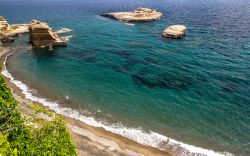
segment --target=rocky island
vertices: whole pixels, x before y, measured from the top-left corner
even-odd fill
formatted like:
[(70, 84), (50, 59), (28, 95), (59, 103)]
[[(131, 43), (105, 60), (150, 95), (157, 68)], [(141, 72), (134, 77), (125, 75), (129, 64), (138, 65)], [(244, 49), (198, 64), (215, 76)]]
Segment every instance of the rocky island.
[(162, 15), (162, 13), (158, 12), (155, 10), (150, 9), (146, 8), (144, 8), (140, 7), (136, 9), (136, 10), (128, 12), (115, 12), (102, 14), (101, 16), (107, 17), (118, 20), (126, 22), (144, 22), (153, 21), (159, 19)]
[(187, 28), (185, 27), (187, 26), (181, 25), (175, 25), (167, 27), (162, 33), (162, 36), (168, 38), (179, 39), (184, 37), (186, 33)]
[(52, 30), (53, 29), (49, 27), (47, 23), (42, 22), (34, 20), (30, 23), (29, 30), (29, 35), (30, 41), (33, 46), (41, 48), (46, 47), (54, 47), (63, 46), (67, 46), (67, 41), (66, 41), (59, 37), (57, 33)]

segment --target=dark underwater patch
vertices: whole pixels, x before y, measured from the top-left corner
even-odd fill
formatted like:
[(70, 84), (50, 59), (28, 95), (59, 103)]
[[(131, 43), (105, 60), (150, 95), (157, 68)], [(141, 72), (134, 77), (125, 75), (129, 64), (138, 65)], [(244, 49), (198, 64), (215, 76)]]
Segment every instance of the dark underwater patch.
[(123, 58), (127, 58), (131, 57), (132, 53), (131, 55), (131, 52), (123, 50), (121, 51), (112, 51), (111, 53), (115, 54)]
[(155, 59), (150, 57), (146, 57), (143, 59), (147, 62), (149, 62), (149, 63), (158, 65), (160, 63)]
[(88, 62), (95, 62), (96, 60), (96, 56), (97, 55), (88, 53), (82, 52), (71, 52), (67, 54), (70, 55), (74, 57), (77, 57), (81, 60)]
[(85, 61), (88, 62), (95, 62), (96, 60), (96, 56), (94, 55), (84, 55), (80, 57), (80, 59)]
[(196, 93), (200, 96), (204, 95), (202, 93), (202, 92), (197, 90), (197, 91), (194, 92)]
[(236, 85), (235, 85), (232, 83), (227, 83), (220, 86), (220, 88), (225, 92), (229, 92), (230, 93), (236, 91)]
[(115, 52), (111, 52), (126, 60), (126, 62), (130, 63), (128, 64), (133, 64), (133, 65), (137, 64), (141, 64), (145, 65), (149, 64), (147, 61), (136, 58), (135, 59), (135, 55), (134, 57), (131, 52), (127, 51), (113, 51)]
[(193, 83), (191, 78), (185, 76), (181, 76), (165, 75), (161, 75), (153, 76), (137, 74), (132, 74), (131, 77), (134, 83), (137, 85), (146, 86), (144, 87), (153, 88), (169, 89), (180, 90), (185, 90), (189, 88)]

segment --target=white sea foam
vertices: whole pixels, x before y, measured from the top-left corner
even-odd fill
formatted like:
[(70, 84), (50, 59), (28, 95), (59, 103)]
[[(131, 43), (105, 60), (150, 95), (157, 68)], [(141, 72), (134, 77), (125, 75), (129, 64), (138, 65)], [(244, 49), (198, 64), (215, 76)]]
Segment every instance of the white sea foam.
[(66, 41), (68, 41), (72, 38), (76, 36), (74, 35), (70, 35), (66, 36), (61, 36), (62, 39)]
[(71, 32), (74, 30), (67, 28), (62, 28), (59, 30), (55, 32), (59, 34)]
[(125, 22), (124, 24), (130, 26), (135, 26), (135, 24), (133, 23), (129, 23)]
[(74, 118), (94, 127), (101, 127), (110, 132), (115, 133), (132, 140), (145, 145), (155, 147), (164, 150), (170, 151), (170, 153), (174, 155), (187, 156), (194, 155), (223, 156), (232, 156), (232, 153), (222, 152), (221, 153), (206, 149), (183, 143), (154, 132), (146, 132), (141, 128), (130, 128), (124, 126), (120, 123), (109, 125), (103, 123), (95, 120), (94, 118), (82, 115), (77, 111), (70, 108), (60, 107), (60, 104), (49, 100), (32, 95), (32, 90), (29, 89), (27, 85), (23, 84), (21, 81), (15, 80), (6, 68), (6, 60), (11, 54), (6, 57), (4, 64), (4, 68), (2, 73), (5, 77), (9, 78), (11, 83), (15, 84), (19, 89), (21, 89), (26, 98), (32, 101), (40, 103), (48, 107), (58, 113), (64, 115), (68, 117)]

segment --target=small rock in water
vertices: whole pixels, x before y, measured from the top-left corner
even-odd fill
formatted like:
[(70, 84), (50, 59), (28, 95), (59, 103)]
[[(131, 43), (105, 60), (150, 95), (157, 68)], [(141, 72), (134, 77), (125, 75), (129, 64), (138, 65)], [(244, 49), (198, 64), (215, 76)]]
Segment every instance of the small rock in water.
[(184, 37), (187, 29), (186, 26), (182, 25), (175, 25), (171, 26), (167, 28), (162, 32), (162, 36), (166, 37), (167, 38), (179, 39)]
[(54, 50), (52, 46), (50, 44), (49, 49), (49, 51), (53, 51)]

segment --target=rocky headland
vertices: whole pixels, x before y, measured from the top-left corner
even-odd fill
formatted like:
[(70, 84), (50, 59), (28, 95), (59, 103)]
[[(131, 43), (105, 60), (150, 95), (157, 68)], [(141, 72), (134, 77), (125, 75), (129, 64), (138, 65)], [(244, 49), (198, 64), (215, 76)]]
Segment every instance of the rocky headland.
[(14, 41), (13, 37), (18, 36), (25, 33), (29, 33), (30, 41), (30, 42), (33, 46), (41, 48), (44, 47), (49, 47), (66, 46), (68, 42), (64, 39), (58, 36), (58, 33), (65, 33), (73, 30), (65, 28), (62, 29), (57, 33), (52, 30), (47, 23), (42, 22), (34, 20), (30, 23), (26, 24), (16, 24), (10, 25), (4, 17), (0, 16), (0, 42), (5, 43)]
[(160, 18), (162, 15), (161, 13), (151, 9), (139, 7), (136, 10), (128, 12), (115, 12), (102, 14), (101, 16), (107, 17), (118, 20), (125, 22), (145, 22), (152, 21), (160, 19)]
[(13, 36), (20, 36), (21, 34), (29, 32), (28, 27), (30, 26), (27, 24), (16, 24), (10, 25), (4, 17), (0, 16), (0, 41), (3, 43), (9, 42), (13, 42), (14, 40)]
[(187, 26), (181, 25), (175, 25), (167, 27), (162, 33), (162, 36), (168, 38), (179, 39), (184, 37), (186, 33), (187, 28), (185, 27)]

